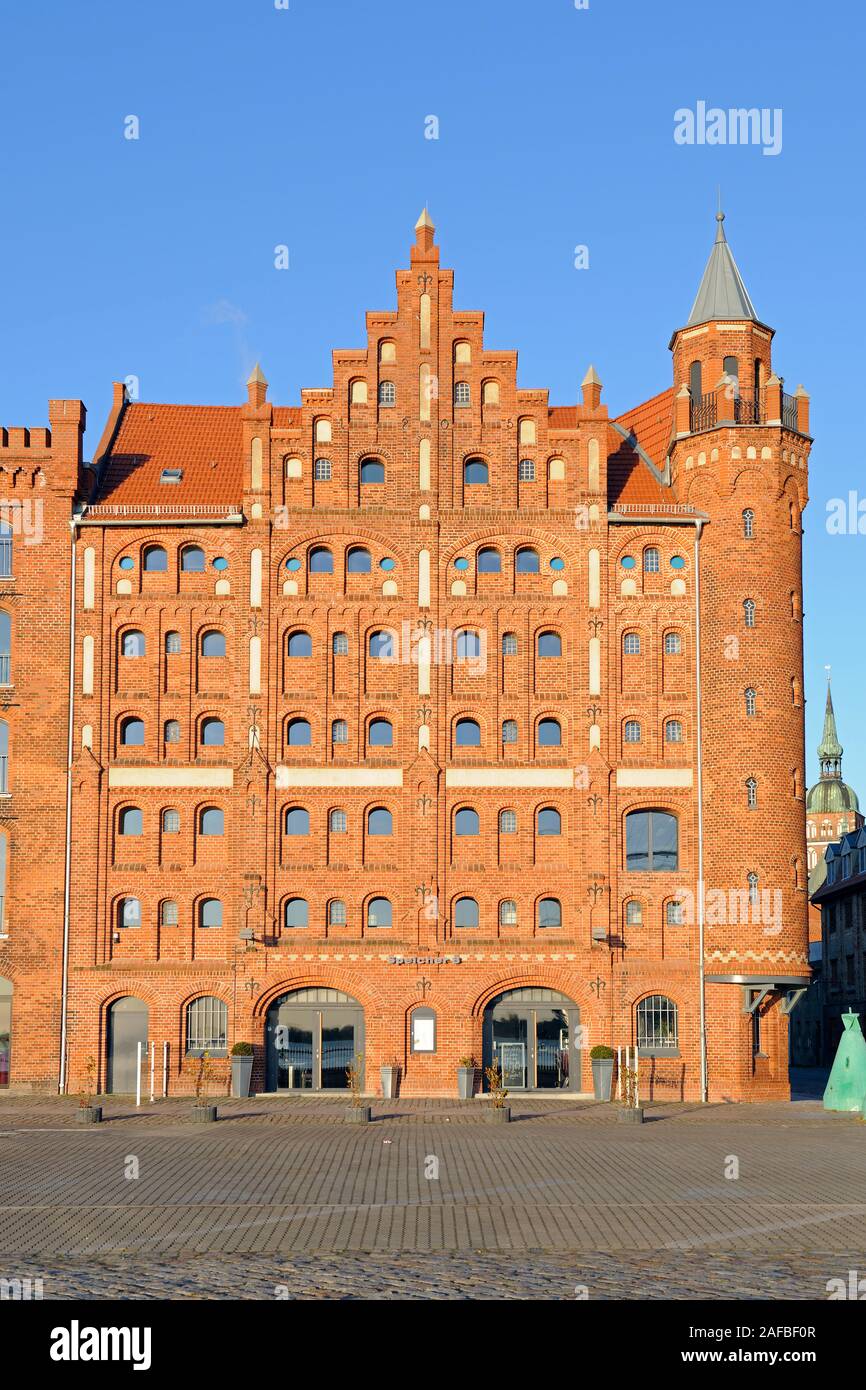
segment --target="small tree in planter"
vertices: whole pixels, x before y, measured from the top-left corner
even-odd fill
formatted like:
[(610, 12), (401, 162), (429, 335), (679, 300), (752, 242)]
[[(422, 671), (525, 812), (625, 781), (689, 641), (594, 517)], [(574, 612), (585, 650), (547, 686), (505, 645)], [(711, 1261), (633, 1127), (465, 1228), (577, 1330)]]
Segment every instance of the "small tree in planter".
[(232, 1096), (242, 1098), (248, 1097), (250, 1093), (250, 1084), (254, 1053), (254, 1046), (248, 1042), (236, 1042), (231, 1049), (231, 1084)]
[(200, 1122), (214, 1122), (217, 1117), (217, 1107), (209, 1103), (208, 1094), (212, 1077), (212, 1067), (209, 1053), (205, 1050), (200, 1057), (195, 1080), (195, 1104), (193, 1108), (193, 1119)]
[(474, 1057), (470, 1055), (459, 1059), (458, 1070), (458, 1090), (459, 1098), (463, 1100), (473, 1099), (476, 1064)]
[(492, 1103), (492, 1117), (496, 1122), (505, 1123), (510, 1122), (511, 1116), (511, 1109), (505, 1103), (509, 1094), (504, 1084), (498, 1057), (494, 1055), (493, 1062), (485, 1071)]
[(590, 1056), (592, 1069), (594, 1098), (598, 1101), (610, 1101), (612, 1084), (614, 1052), (612, 1048), (606, 1045), (597, 1045), (591, 1049)]
[(622, 1108), (619, 1113), (619, 1119), (634, 1123), (642, 1123), (644, 1119), (644, 1112), (638, 1101), (638, 1061), (636, 1048), (634, 1052), (634, 1066), (629, 1066), (629, 1049), (626, 1049), (622, 1073)]
[(96, 1072), (97, 1068), (95, 1059), (91, 1056), (84, 1062), (82, 1087), (79, 1093), (79, 1105), (77, 1117), (80, 1123), (99, 1123), (102, 1119), (102, 1107), (94, 1105)]
[(355, 1123), (368, 1123), (372, 1114), (369, 1106), (364, 1105), (362, 1091), (363, 1057), (358, 1053), (353, 1059), (346, 1071), (348, 1087), (351, 1095), (351, 1105), (346, 1117), (349, 1121)]

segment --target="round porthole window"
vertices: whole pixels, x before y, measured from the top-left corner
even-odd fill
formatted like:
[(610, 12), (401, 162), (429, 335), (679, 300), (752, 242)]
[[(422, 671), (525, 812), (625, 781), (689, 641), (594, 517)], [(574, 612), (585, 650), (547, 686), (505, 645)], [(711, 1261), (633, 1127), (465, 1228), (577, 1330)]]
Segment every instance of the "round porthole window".
[(229, 566), (228, 560), (224, 557), (217, 557), (211, 562), (214, 568), (219, 571), (226, 570)]
[(286, 568), (291, 571), (295, 572), (301, 568), (301, 560), (296, 557), (291, 557), (286, 563)]
[(555, 571), (560, 571), (564, 569), (565, 563), (563, 559), (559, 557), (555, 557), (550, 560), (550, 568)]
[(628, 569), (634, 568), (636, 562), (634, 556), (623, 556), (620, 562), (622, 567)]
[(123, 556), (119, 562), (119, 569), (127, 571), (134, 569), (134, 559), (130, 556)]
[(681, 569), (685, 567), (686, 562), (684, 557), (676, 555), (671, 558), (670, 563), (671, 567), (675, 569)]
[(454, 561), (455, 568), (459, 570), (467, 570), (469, 567), (469, 560), (465, 557), (460, 557)]
[(380, 560), (380, 568), (385, 571), (390, 571), (394, 569), (396, 565), (396, 561), (393, 558), (387, 557)]

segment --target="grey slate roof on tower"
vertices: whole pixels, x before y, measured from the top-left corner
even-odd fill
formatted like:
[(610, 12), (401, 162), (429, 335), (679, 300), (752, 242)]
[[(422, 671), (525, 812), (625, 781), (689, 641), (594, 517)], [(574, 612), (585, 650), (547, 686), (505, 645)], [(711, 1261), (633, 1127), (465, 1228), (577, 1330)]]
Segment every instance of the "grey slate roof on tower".
[(726, 239), (723, 228), (724, 213), (720, 211), (715, 215), (718, 225), (715, 243), (706, 266), (699, 289), (686, 326), (723, 319), (758, 321), (758, 317)]

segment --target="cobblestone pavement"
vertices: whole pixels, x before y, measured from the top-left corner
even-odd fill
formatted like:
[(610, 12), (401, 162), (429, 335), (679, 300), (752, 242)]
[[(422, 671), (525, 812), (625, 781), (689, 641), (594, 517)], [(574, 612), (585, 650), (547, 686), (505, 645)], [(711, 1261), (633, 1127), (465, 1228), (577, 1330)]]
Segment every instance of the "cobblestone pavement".
[(827, 1114), (816, 1101), (756, 1106), (649, 1106), (643, 1127), (619, 1122), (618, 1108), (581, 1101), (518, 1100), (512, 1125), (493, 1125), (486, 1101), (374, 1101), (371, 1125), (347, 1124), (347, 1101), (325, 1097), (221, 1102), (218, 1124), (195, 1124), (188, 1099), (136, 1108), (113, 1098), (105, 1101), (107, 1124), (79, 1127), (74, 1100), (6, 1096), (0, 1102), (0, 1157), (4, 1202), (0, 1215), (0, 1277), (43, 1277), (47, 1298), (569, 1298), (584, 1284), (589, 1298), (826, 1298), (826, 1281), (866, 1267), (866, 1127), (857, 1116)]

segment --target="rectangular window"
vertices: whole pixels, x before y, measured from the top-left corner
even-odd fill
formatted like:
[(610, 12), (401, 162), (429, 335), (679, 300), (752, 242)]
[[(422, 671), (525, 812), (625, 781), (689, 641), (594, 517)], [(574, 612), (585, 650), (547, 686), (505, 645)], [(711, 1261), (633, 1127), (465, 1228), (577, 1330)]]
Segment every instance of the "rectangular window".
[(331, 463), (330, 459), (320, 458), (315, 460), (314, 467), (314, 478), (318, 481), (324, 481), (331, 480), (332, 473), (331, 470)]
[(535, 469), (535, 461), (531, 459), (520, 459), (518, 466), (518, 477), (519, 481), (534, 481), (536, 476)]

